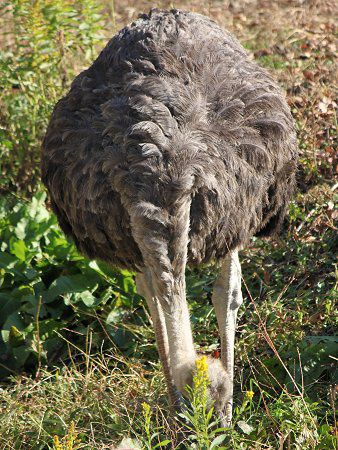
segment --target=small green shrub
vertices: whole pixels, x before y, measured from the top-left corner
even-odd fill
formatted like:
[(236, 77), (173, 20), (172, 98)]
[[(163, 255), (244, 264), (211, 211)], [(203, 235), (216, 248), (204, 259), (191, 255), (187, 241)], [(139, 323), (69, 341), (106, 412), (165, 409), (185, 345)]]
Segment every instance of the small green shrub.
[(111, 341), (110, 346), (116, 344), (128, 349), (128, 334), (123, 329), (123, 318), (125, 310), (140, 304), (140, 297), (136, 296), (132, 273), (116, 271), (102, 263), (91, 262), (79, 254), (74, 245), (67, 241), (57, 224), (55, 216), (49, 212), (44, 205), (46, 195), (40, 192), (29, 202), (20, 201), (12, 205), (9, 200), (0, 200), (0, 355), (0, 377), (22, 370), (33, 370), (42, 364), (55, 362), (67, 354), (67, 339), (71, 340), (72, 344), (84, 348), (90, 333), (92, 350), (100, 349), (106, 333)]

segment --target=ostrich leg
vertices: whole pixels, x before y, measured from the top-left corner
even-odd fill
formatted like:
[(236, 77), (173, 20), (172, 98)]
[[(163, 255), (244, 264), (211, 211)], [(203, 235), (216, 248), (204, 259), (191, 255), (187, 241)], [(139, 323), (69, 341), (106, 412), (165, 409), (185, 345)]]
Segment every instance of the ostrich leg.
[(162, 308), (158, 300), (155, 296), (153, 290), (149, 270), (145, 269), (143, 273), (137, 273), (136, 280), (137, 292), (145, 298), (152, 318), (156, 339), (159, 356), (161, 361), (169, 395), (170, 406), (174, 411), (178, 409), (180, 404), (180, 395), (175, 386), (170, 367), (169, 348), (168, 339), (164, 315)]
[(232, 415), (234, 360), (234, 348), (237, 313), (239, 308), (242, 303), (241, 282), (241, 268), (238, 256), (238, 250), (229, 253), (226, 257), (222, 265), (220, 273), (214, 284), (212, 299), (214, 306), (218, 324), (221, 342), (221, 357), (222, 363), (230, 378), (231, 382), (231, 397), (225, 408), (225, 424), (230, 427)]

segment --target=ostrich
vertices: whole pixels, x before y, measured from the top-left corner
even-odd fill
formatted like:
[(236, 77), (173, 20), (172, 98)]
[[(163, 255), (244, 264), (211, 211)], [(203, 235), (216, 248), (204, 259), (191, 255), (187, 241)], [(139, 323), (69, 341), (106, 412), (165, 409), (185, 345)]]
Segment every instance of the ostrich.
[(145, 298), (150, 311), (171, 405), (178, 408), (186, 385), (191, 385), (197, 355), (194, 345), (186, 297), (185, 268), (217, 260), (221, 263), (220, 273), (215, 282), (212, 298), (220, 333), (221, 360), (208, 358), (209, 394), (225, 423), (230, 423), (232, 411), (235, 329), (237, 312), (242, 302), (240, 266), (238, 252), (254, 236), (267, 236), (279, 230), (295, 185), (297, 150), (294, 123), (283, 93), (268, 73), (254, 62), (235, 38), (207, 17), (189, 12), (153, 9), (115, 35), (90, 67), (75, 78), (68, 93), (55, 107), (42, 146), (42, 178), (50, 194), (52, 207), (64, 232), (72, 237), (79, 250), (91, 258), (99, 258), (115, 266), (135, 271), (138, 292)]

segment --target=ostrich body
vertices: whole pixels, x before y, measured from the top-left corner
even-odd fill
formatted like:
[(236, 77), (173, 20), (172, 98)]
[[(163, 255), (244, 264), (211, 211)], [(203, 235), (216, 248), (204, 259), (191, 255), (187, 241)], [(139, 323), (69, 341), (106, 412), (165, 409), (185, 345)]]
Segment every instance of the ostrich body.
[(237, 40), (203, 15), (179, 11), (152, 10), (148, 15), (143, 15), (112, 38), (91, 67), (76, 77), (69, 92), (55, 107), (42, 147), (42, 177), (50, 193), (53, 208), (65, 233), (73, 238), (80, 251), (92, 258), (99, 258), (115, 266), (136, 270), (137, 291), (145, 297), (150, 310), (171, 403), (177, 406), (185, 385), (191, 383), (196, 357), (185, 292), (185, 267), (220, 259), (222, 266), (212, 297), (220, 332), (221, 346), (221, 361), (209, 358), (210, 394), (217, 408), (230, 421), (232, 398), (234, 343), (237, 311), (241, 303), (241, 272), (237, 252), (255, 235), (267, 236), (279, 229), (294, 189), (297, 151), (293, 120), (283, 94), (270, 75), (251, 60)]

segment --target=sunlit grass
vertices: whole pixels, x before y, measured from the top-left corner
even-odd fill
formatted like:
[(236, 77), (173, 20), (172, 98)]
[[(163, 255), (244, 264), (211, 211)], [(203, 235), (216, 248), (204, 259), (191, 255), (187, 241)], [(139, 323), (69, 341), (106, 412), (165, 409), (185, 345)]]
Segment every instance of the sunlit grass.
[[(200, 449), (218, 448), (249, 449), (256, 443), (272, 449), (282, 442), (288, 443), (298, 449), (329, 449), (335, 442), (334, 431), (330, 417), (334, 413), (330, 408), (329, 399), (315, 402), (308, 397), (309, 388), (299, 394), (284, 387), (278, 391), (253, 379), (249, 382), (250, 390), (236, 392), (233, 422), (231, 429), (220, 428), (207, 397), (208, 379), (205, 375), (204, 364), (198, 365), (194, 378), (194, 387), (189, 390), (189, 400), (183, 412), (174, 420), (169, 411), (164, 380), (159, 365), (148, 371), (131, 359), (125, 359), (117, 354), (109, 357), (87, 355), (88, 363), (51, 371), (42, 370), (39, 380), (21, 376), (2, 389), (0, 399), (0, 449), (38, 449), (43, 448), (68, 449), (67, 443), (72, 442), (73, 449), (82, 448), (95, 449), (108, 448), (128, 440), (137, 448), (153, 449), (157, 448)], [(255, 371), (260, 368), (258, 362), (253, 362)]]

